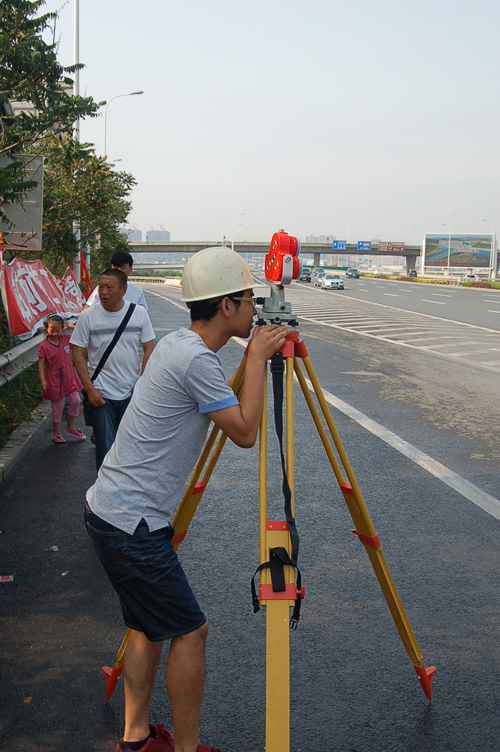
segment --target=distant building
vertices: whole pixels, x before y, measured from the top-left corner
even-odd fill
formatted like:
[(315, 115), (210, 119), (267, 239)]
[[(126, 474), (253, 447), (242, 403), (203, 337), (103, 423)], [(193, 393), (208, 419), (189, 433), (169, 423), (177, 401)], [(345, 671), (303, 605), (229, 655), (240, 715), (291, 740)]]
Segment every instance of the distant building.
[(332, 242), (336, 239), (336, 235), (321, 235), (317, 236), (313, 235), (310, 235), (305, 238), (304, 242), (306, 243), (323, 244), (331, 246)]
[(128, 241), (133, 242), (142, 242), (142, 231), (141, 231), (137, 229), (126, 229), (125, 232)]
[(159, 230), (150, 229), (146, 233), (146, 242), (170, 242), (170, 232), (165, 230), (163, 227)]

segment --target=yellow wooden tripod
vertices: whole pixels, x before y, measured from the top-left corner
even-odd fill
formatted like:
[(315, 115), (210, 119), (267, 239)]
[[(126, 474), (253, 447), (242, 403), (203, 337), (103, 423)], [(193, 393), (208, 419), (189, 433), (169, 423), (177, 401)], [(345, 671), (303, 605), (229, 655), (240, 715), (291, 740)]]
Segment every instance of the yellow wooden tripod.
[[(298, 381), (328, 458), (354, 524), (353, 530), (365, 548), (406, 651), (412, 661), (426, 698), (431, 701), (431, 680), (436, 668), (424, 666), (421, 654), (383, 555), (381, 544), (370, 517), (303, 341), (296, 330), (289, 335), (282, 351), (284, 360), (286, 416), (286, 478), (291, 494), (291, 512), (294, 517), (294, 375)], [(268, 520), (267, 489), (267, 411), (264, 410), (261, 423), (259, 453), (259, 501), (260, 563), (262, 567), (259, 591), (260, 604), (266, 608), (266, 752), (288, 752), (290, 747), (290, 681), (289, 648), (290, 610), (302, 595), (295, 580), (295, 569), (293, 565), (283, 563), (284, 587), (275, 588), (269, 563), (272, 551), (285, 549), (289, 557), (293, 554), (288, 520)], [(182, 542), (225, 443), (226, 436), (214, 425), (173, 522), (175, 533), (173, 541), (176, 548)], [(113, 668), (102, 667), (107, 677), (106, 702), (110, 699), (122, 671), (124, 654), (130, 631), (128, 631), (121, 645)], [(234, 379), (233, 388), (237, 394), (241, 388), (246, 360), (244, 356)], [(286, 323), (296, 324), (290, 309), (279, 303), (278, 308), (283, 311)], [(301, 359), (319, 404), (318, 410), (301, 367)], [(320, 410), (328, 431), (323, 425)], [(259, 324), (266, 323), (260, 318)]]

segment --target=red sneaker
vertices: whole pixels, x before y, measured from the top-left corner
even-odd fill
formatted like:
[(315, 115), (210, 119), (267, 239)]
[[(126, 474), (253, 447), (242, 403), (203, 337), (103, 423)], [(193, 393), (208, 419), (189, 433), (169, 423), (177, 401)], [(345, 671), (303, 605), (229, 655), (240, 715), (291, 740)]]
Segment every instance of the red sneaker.
[[(163, 724), (153, 725), (155, 724), (149, 724), (150, 732), (154, 734), (157, 738), (149, 738), (145, 745), (141, 747), (140, 752), (175, 752), (175, 739), (164, 728)], [(114, 752), (130, 752), (130, 748), (122, 738)]]

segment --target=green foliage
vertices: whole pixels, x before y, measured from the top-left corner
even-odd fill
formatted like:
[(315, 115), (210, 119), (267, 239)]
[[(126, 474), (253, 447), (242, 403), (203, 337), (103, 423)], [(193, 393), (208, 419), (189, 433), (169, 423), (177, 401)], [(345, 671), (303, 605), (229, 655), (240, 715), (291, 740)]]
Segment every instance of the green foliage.
[[(45, 264), (58, 275), (63, 274), (66, 267), (72, 263), (77, 251), (88, 246), (91, 250), (91, 274), (98, 274), (98, 270), (109, 265), (109, 259), (115, 250), (130, 250), (126, 238), (118, 229), (125, 221), (131, 207), (128, 196), (135, 182), (131, 174), (124, 172), (115, 172), (105, 159), (97, 156), (90, 144), (82, 144), (71, 137), (52, 138), (45, 150), (46, 163), (45, 168), (43, 228), (43, 249), (42, 258)], [(79, 224), (80, 242), (78, 248), (74, 232), (74, 224), (77, 220)]]
[(9, 350), (14, 346), (15, 340), (11, 337), (9, 329), (7, 317), (3, 307), (3, 303), (0, 295), (0, 353), (3, 353)]
[(21, 374), (6, 385), (0, 388), (0, 447), (3, 447), (12, 431), (22, 422), (30, 417), (32, 410), (40, 403), (42, 395), (38, 373), (37, 363), (34, 363), (23, 370)]
[[(131, 173), (115, 172), (112, 165), (96, 155), (92, 145), (79, 143), (72, 135), (74, 123), (80, 118), (97, 116), (100, 105), (90, 97), (77, 97), (72, 94), (72, 80), (69, 76), (82, 66), (62, 67), (57, 59), (56, 26), (57, 13), (49, 13), (36, 16), (44, 4), (43, 0), (2, 0), (0, 7), (0, 156), (10, 159), (0, 172), (0, 216), (4, 201), (22, 204), (26, 191), (36, 185), (25, 177), (24, 162), (16, 155), (25, 153), (44, 156), (44, 203), (41, 260), (58, 276), (63, 275), (68, 265), (73, 265), (78, 251), (90, 248), (92, 261), (90, 271), (93, 276), (109, 264), (109, 258), (116, 249), (130, 250), (126, 238), (118, 229), (124, 224), (131, 207), (128, 197), (135, 181)], [(23, 102), (23, 110), (13, 117), (10, 102)], [(52, 40), (47, 43), (41, 35), (50, 31)], [(8, 263), (15, 254), (7, 251), (4, 258)], [(79, 228), (79, 243), (74, 232), (77, 223)]]
[[(90, 97), (75, 96), (70, 93), (73, 82), (67, 74), (74, 74), (82, 65), (64, 67), (57, 61), (57, 45), (55, 40), (57, 13), (46, 13), (38, 17), (34, 16), (44, 4), (43, 0), (2, 0), (0, 7), (0, 156), (9, 156), (23, 153), (42, 154), (48, 141), (56, 134), (70, 133), (77, 119), (97, 115), (99, 105)], [(0, 171), (0, 215), (2, 201), (21, 202), (25, 192), (34, 185), (26, 180), (22, 164), (15, 158), (6, 168)], [(28, 106), (13, 118), (9, 102), (25, 102)], [(52, 33), (52, 41), (47, 44), (41, 36), (48, 28)]]

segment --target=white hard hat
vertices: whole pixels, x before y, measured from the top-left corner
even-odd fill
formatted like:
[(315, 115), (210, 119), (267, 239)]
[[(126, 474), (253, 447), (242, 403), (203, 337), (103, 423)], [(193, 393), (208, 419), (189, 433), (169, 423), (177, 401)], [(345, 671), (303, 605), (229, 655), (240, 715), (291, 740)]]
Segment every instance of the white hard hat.
[(248, 289), (253, 287), (253, 281), (248, 267), (243, 259), (236, 251), (224, 246), (204, 248), (190, 258), (184, 267), (182, 275), (182, 301), (188, 303), (220, 297)]

